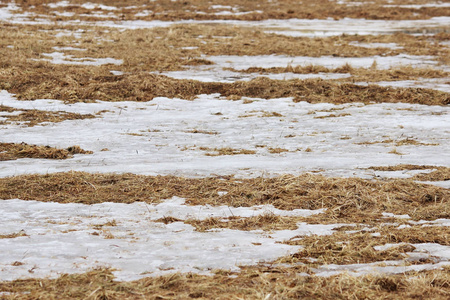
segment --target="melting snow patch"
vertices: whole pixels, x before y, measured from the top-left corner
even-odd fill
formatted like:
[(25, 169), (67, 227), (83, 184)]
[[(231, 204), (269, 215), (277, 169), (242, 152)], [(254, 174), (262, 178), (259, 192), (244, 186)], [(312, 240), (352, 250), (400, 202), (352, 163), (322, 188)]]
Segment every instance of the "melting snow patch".
[(75, 58), (71, 55), (67, 55), (61, 52), (55, 52), (51, 53), (44, 53), (41, 55), (46, 56), (51, 58), (49, 59), (42, 59), (50, 62), (54, 64), (61, 64), (84, 65), (96, 65), (94, 66), (109, 64), (119, 65), (123, 63), (123, 60), (120, 60), (112, 58), (91, 58), (87, 57), (83, 58)]
[(375, 61), (378, 69), (388, 69), (395, 66), (407, 65), (424, 66), (435, 66), (437, 63), (432, 56), (418, 56), (401, 54), (403, 55), (392, 56), (350, 57), (335, 57), (329, 56), (317, 57), (273, 55), (245, 56), (206, 56), (205, 58), (224, 68), (233, 68), (237, 70), (244, 70), (253, 67), (269, 68), (276, 67), (285, 67), (289, 65), (294, 66), (318, 65), (330, 68), (336, 68), (348, 64), (356, 68), (370, 68)]
[(220, 64), (215, 66), (196, 66), (183, 71), (171, 71), (159, 73), (155, 72), (153, 73), (163, 75), (177, 79), (187, 79), (196, 80), (204, 82), (224, 82), (247, 81), (260, 77), (265, 77), (276, 80), (303, 79), (315, 78), (330, 79), (334, 79), (347, 78), (351, 76), (350, 74), (323, 73), (315, 74), (301, 74), (289, 73), (291, 72), (276, 74), (244, 73), (227, 70), (222, 69), (224, 64)]
[[(337, 105), (323, 103), (315, 104), (304, 102), (295, 103), (289, 98), (267, 100), (259, 99), (247, 99), (243, 101), (226, 101), (218, 95), (200, 95), (194, 102), (179, 99), (157, 98), (147, 103), (129, 102), (112, 103), (108, 102), (65, 104), (61, 101), (51, 100), (19, 101), (4, 90), (0, 95), (0, 104), (20, 109), (33, 109), (95, 114), (100, 111), (107, 111), (94, 119), (65, 121), (47, 126), (21, 127), (17, 124), (7, 124), (2, 127), (1, 142), (10, 142), (48, 145), (61, 148), (78, 145), (84, 149), (95, 151), (93, 155), (78, 155), (71, 159), (63, 160), (23, 159), (2, 162), (0, 166), (0, 176), (9, 176), (27, 173), (43, 173), (75, 170), (90, 172), (128, 172), (151, 175), (206, 176), (214, 174), (244, 176), (274, 175), (287, 173), (300, 174), (306, 171), (323, 169), (325, 175), (338, 176), (364, 176), (372, 179), (377, 173), (366, 168), (376, 165), (419, 164), (446, 166), (450, 160), (449, 145), (450, 107), (401, 104), (382, 104), (364, 105), (357, 103)], [(432, 146), (398, 146), (403, 155), (391, 154), (392, 144), (366, 142), (389, 140), (395, 141), (410, 138), (420, 142), (436, 144)], [(208, 156), (199, 147), (244, 149), (256, 151), (256, 154)], [(282, 153), (270, 153), (269, 147), (287, 149)], [(335, 117), (326, 111), (332, 109)], [(206, 134), (201, 132), (213, 132), (216, 134)], [(312, 151), (306, 153), (308, 146)], [(106, 148), (111, 151), (99, 151)]]
[[(225, 216), (230, 215), (229, 207), (186, 206), (182, 198), (173, 198), (156, 205), (141, 203), (126, 204), (106, 203), (92, 205), (74, 204), (45, 203), (36, 201), (4, 200), (0, 202), (0, 215), (2, 215), (2, 233), (6, 234), (23, 231), (27, 235), (14, 238), (2, 239), (0, 245), (0, 280), (11, 280), (30, 277), (55, 277), (62, 273), (84, 272), (94, 267), (110, 267), (116, 269), (115, 274), (119, 280), (133, 280), (152, 275), (159, 275), (172, 272), (192, 272), (206, 274), (215, 269), (239, 270), (238, 266), (273, 260), (281, 256), (293, 253), (300, 247), (286, 245), (279, 242), (300, 234), (331, 234), (330, 229), (339, 225), (310, 225), (300, 222), (298, 230), (289, 230), (275, 231), (269, 234), (261, 231), (243, 231), (226, 229), (214, 230), (206, 232), (196, 232), (192, 226), (179, 222), (168, 224), (154, 222), (155, 219), (171, 216), (183, 219), (190, 218), (202, 219), (211, 216)], [(288, 215), (309, 215), (321, 212), (303, 210), (285, 211), (277, 210), (269, 206), (252, 207), (232, 209), (235, 216), (249, 216), (256, 215), (268, 210), (275, 214)], [(13, 262), (19, 262), (23, 264), (14, 266)]]

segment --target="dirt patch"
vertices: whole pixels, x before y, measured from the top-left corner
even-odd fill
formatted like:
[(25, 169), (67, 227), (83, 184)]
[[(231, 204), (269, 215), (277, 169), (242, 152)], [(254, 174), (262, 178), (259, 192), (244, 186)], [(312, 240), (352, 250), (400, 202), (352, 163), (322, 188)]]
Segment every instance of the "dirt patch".
[[(450, 217), (450, 191), (436, 186), (421, 184), (409, 179), (398, 179), (378, 181), (353, 178), (329, 178), (318, 175), (307, 174), (300, 176), (285, 176), (270, 178), (236, 179), (231, 177), (187, 178), (168, 176), (147, 176), (128, 174), (119, 175), (113, 174), (92, 174), (76, 172), (42, 175), (25, 175), (0, 179), (0, 198), (61, 202), (66, 203), (71, 202), (88, 204), (106, 202), (131, 203), (137, 201), (153, 203), (176, 196), (186, 198), (189, 205), (227, 205), (235, 207), (271, 204), (280, 209), (313, 209), (328, 208), (325, 212), (311, 218), (311, 222), (337, 223), (335, 221), (364, 223), (368, 220), (378, 220), (383, 212), (391, 212), (397, 214), (409, 214), (415, 220), (431, 220)], [(226, 191), (225, 195), (219, 196), (218, 191)]]
[(0, 161), (13, 160), (23, 158), (32, 158), (55, 159), (65, 159), (73, 157), (74, 154), (92, 154), (92, 151), (87, 151), (82, 149), (78, 146), (72, 146), (65, 149), (61, 149), (48, 146), (31, 145), (24, 143), (0, 143)]

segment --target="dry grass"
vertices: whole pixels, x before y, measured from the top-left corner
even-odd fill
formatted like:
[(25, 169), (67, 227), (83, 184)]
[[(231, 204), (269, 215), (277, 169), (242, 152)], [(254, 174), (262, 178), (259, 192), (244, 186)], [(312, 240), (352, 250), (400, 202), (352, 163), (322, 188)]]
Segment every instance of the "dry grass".
[(214, 156), (233, 155), (239, 155), (243, 154), (246, 155), (250, 154), (254, 154), (257, 152), (254, 150), (238, 149), (234, 149), (229, 147), (221, 148), (220, 148), (200, 147), (199, 146), (199, 150), (206, 151), (208, 152), (204, 154), (207, 156)]
[(198, 129), (193, 129), (185, 132), (190, 133), (194, 133), (203, 134), (212, 135), (216, 135), (219, 133), (215, 131), (204, 130)]
[(0, 143), (0, 161), (14, 160), (22, 158), (32, 158), (55, 159), (65, 159), (73, 157), (74, 154), (92, 154), (92, 151), (87, 151), (82, 149), (78, 146), (71, 146), (66, 149), (62, 149), (46, 146), (31, 145), (24, 143)]
[(244, 218), (236, 217), (230, 217), (226, 219), (211, 217), (204, 220), (189, 219), (184, 222), (193, 226), (194, 226), (197, 231), (204, 232), (212, 229), (227, 228), (237, 230), (261, 230), (268, 231), (290, 229), (288, 230), (293, 230), (297, 228), (296, 224), (299, 220), (299, 218), (291, 217), (284, 217), (269, 213), (267, 213), (262, 215)]
[(343, 113), (339, 114), (332, 114), (320, 116), (313, 117), (316, 119), (332, 118), (336, 118), (341, 117), (349, 116), (352, 114), (346, 113)]
[[(409, 244), (424, 243), (435, 243), (446, 246), (450, 245), (450, 230), (444, 226), (433, 226), (427, 227), (415, 225), (400, 229), (396, 226), (388, 225), (379, 225), (369, 232), (359, 231), (354, 233), (350, 233), (343, 231), (338, 231), (331, 235), (323, 236), (313, 235), (309, 236), (295, 237), (286, 242), (291, 245), (301, 245), (303, 248), (298, 252), (289, 257), (281, 258), (280, 261), (294, 263), (301, 262), (311, 266), (318, 265), (336, 264), (343, 265), (348, 264), (369, 263), (380, 262), (390, 260), (404, 260), (409, 264), (418, 264), (434, 262), (432, 258), (426, 259), (412, 260), (408, 259), (407, 252), (413, 252), (416, 248)], [(375, 246), (381, 246), (389, 243), (399, 244), (385, 250), (375, 250)], [(380, 234), (373, 236), (374, 231)]]
[(401, 164), (394, 166), (386, 166), (370, 167), (370, 169), (377, 171), (391, 171), (414, 170), (435, 170), (428, 173), (422, 173), (414, 175), (411, 179), (421, 181), (445, 181), (450, 180), (450, 168), (441, 166), (421, 165)]
[(72, 120), (91, 119), (96, 117), (91, 114), (85, 114), (73, 113), (61, 111), (51, 112), (53, 111), (46, 111), (31, 109), (18, 109), (2, 105), (0, 105), (0, 112), (5, 112), (10, 113), (15, 112), (19, 112), (19, 114), (9, 114), (1, 115), (5, 120), (0, 121), (0, 124), (9, 124), (13, 123), (27, 125), (25, 126), (31, 127), (45, 123), (56, 123), (61, 122), (67, 120)]
[(350, 276), (346, 274), (328, 277), (307, 276), (299, 275), (296, 269), (266, 266), (242, 267), (242, 272), (234, 274), (226, 271), (217, 271), (214, 276), (206, 276), (191, 274), (174, 274), (147, 278), (131, 282), (116, 282), (110, 270), (97, 269), (83, 274), (62, 275), (56, 279), (31, 279), (0, 283), (0, 291), (12, 293), (1, 296), (5, 299), (112, 299), (189, 299), (193, 298), (202, 299), (335, 299), (415, 299), (422, 298), (447, 299), (450, 294), (450, 268), (445, 268), (437, 270), (393, 275), (368, 275), (357, 277)]
[[(284, 0), (275, 2), (269, 1), (241, 1), (235, 0), (219, 1), (195, 0), (179, 3), (168, 0), (159, 0), (149, 2), (145, 0), (121, 1), (116, 0), (112, 1), (98, 0), (91, 2), (117, 6), (118, 10), (113, 11), (113, 15), (107, 15), (106, 20), (188, 20), (192, 19), (201, 20), (233, 19), (242, 20), (287, 19), (293, 18), (308, 19), (321, 19), (332, 18), (336, 19), (347, 18), (361, 18), (381, 20), (420, 19), (426, 19), (437, 16), (448, 16), (450, 13), (447, 7), (425, 7), (419, 8), (395, 7), (385, 7), (386, 4), (405, 4), (404, 1), (387, 2), (380, 0), (368, 2), (363, 5), (354, 5), (324, 0), (317, 1), (311, 0), (303, 1), (300, 8), (295, 0)], [(26, 11), (47, 15), (50, 20), (55, 21), (73, 20), (92, 21), (103, 21), (106, 17), (97, 17), (95, 13), (105, 13), (99, 8), (91, 10), (78, 6), (84, 1), (76, 0), (71, 0), (69, 7), (51, 8), (43, 4), (59, 2), (55, 0), (19, 0), (15, 1)], [(245, 14), (231, 15), (217, 14), (225, 9), (211, 5), (225, 5), (235, 7), (236, 11)], [(74, 16), (66, 16), (56, 15), (55, 12), (73, 12)], [(146, 15), (135, 15), (144, 10), (151, 11)]]
[[(356, 56), (379, 54), (381, 50), (351, 46), (350, 42), (358, 38), (337, 37), (320, 39), (285, 37), (226, 26), (188, 25), (178, 25), (167, 28), (144, 29), (136, 30), (131, 34), (114, 29), (96, 30), (80, 27), (30, 26), (6, 25), (0, 29), (0, 88), (15, 94), (18, 99), (31, 99), (46, 98), (63, 100), (69, 102), (104, 100), (109, 101), (149, 101), (156, 97), (193, 99), (200, 94), (218, 93), (230, 99), (239, 99), (243, 97), (273, 98), (282, 97), (292, 97), (297, 101), (344, 103), (349, 102), (400, 102), (436, 105), (447, 105), (450, 101), (448, 93), (422, 89), (381, 87), (374, 85), (364, 87), (348, 83), (329, 82), (321, 80), (298, 80), (280, 81), (261, 78), (248, 82), (226, 83), (207, 83), (190, 80), (178, 80), (147, 73), (151, 71), (179, 70), (195, 61), (199, 63), (210, 63), (199, 60), (202, 54), (221, 55), (275, 54), (319, 56), (323, 55)], [(122, 65), (85, 66), (67, 65), (57, 65), (41, 60), (43, 53), (52, 53), (56, 47), (75, 46), (87, 51), (63, 50), (64, 53), (79, 57), (105, 58), (110, 57), (124, 60)], [(383, 73), (376, 70), (367, 71), (357, 70), (361, 74), (359, 79), (370, 78), (379, 80), (387, 76), (391, 79), (422, 76), (437, 77), (447, 76), (446, 72), (403, 68)], [(397, 40), (405, 42), (410, 53), (447, 56), (448, 50), (423, 38), (400, 34)], [(63, 36), (55, 37), (54, 33), (63, 30), (74, 33), (79, 28), (81, 37)], [(110, 70), (123, 71), (124, 75), (111, 75)], [(352, 71), (351, 67), (345, 66), (340, 70), (336, 69), (331, 71)], [(383, 50), (385, 56), (399, 53)], [(317, 72), (321, 68), (309, 67), (311, 72)], [(222, 39), (230, 35), (233, 39)], [(296, 71), (305, 72), (307, 68)]]
[(354, 143), (358, 145), (363, 145), (380, 144), (388, 144), (393, 145), (397, 147), (402, 146), (406, 146), (410, 145), (417, 146), (436, 146), (440, 144), (432, 143), (426, 143), (420, 142), (412, 138), (407, 138), (405, 139), (397, 140), (395, 141), (391, 139), (388, 139), (380, 141), (369, 141)]
[[(247, 73), (258, 73), (262, 74), (275, 73), (277, 74), (282, 73), (310, 74), (327, 73), (349, 73), (353, 77), (340, 79), (337, 81), (346, 82), (350, 81), (355, 82), (371, 82), (388, 81), (411, 80), (416, 80), (422, 78), (448, 78), (450, 74), (444, 71), (430, 68), (415, 68), (412, 66), (404, 66), (394, 67), (387, 70), (382, 70), (367, 68), (354, 68), (347, 64), (337, 68), (329, 68), (319, 65), (293, 66), (289, 65), (283, 68), (279, 67), (267, 68), (260, 68), (254, 67), (239, 71)], [(231, 71), (238, 71), (230, 68)]]
[(412, 179), (422, 181), (445, 181), (450, 180), (450, 168), (448, 167), (438, 167), (437, 170), (430, 172), (431, 173), (418, 174), (412, 177)]
[(276, 154), (287, 152), (289, 152), (289, 150), (288, 149), (280, 148), (278, 147), (274, 148), (268, 147), (270, 148), (267, 148), (269, 152), (269, 153)]
[(0, 234), (0, 239), (14, 238), (18, 237), (29, 236), (23, 231), (19, 231), (19, 232), (8, 234)]
[(368, 168), (377, 171), (393, 171), (412, 170), (424, 170), (438, 168), (442, 168), (440, 167), (428, 165), (422, 165), (404, 164), (398, 164), (400, 165), (390, 166), (375, 166)]
[[(409, 179), (398, 179), (381, 181), (367, 180), (355, 178), (329, 178), (318, 175), (307, 174), (300, 176), (285, 176), (270, 178), (237, 179), (230, 177), (188, 178), (169, 176), (145, 176), (129, 174), (118, 175), (114, 174), (91, 174), (79, 172), (71, 172), (43, 175), (25, 175), (0, 179), (0, 199), (13, 199), (17, 198), (25, 200), (51, 201), (65, 203), (71, 202), (88, 204), (106, 202), (131, 203), (138, 201), (153, 203), (176, 196), (185, 198), (189, 205), (227, 205), (235, 207), (271, 204), (280, 209), (311, 209), (328, 208), (325, 212), (312, 218), (311, 221), (329, 223), (338, 222), (354, 222), (363, 223), (369, 220), (378, 220), (383, 212), (391, 212), (397, 214), (409, 214), (415, 220), (432, 220), (440, 218), (450, 218), (450, 190), (439, 187), (417, 183)], [(219, 196), (217, 191), (227, 191), (225, 195)]]

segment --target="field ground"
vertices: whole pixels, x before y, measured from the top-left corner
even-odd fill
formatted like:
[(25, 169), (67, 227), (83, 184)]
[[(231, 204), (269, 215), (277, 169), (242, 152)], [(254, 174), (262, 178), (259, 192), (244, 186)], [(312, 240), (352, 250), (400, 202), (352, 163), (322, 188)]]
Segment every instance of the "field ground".
[(232, 0), (152, 1), (0, 0), (0, 253), (0, 299), (372, 299), (450, 299), (450, 2), (417, 0), (334, 1), (320, 0), (238, 1)]

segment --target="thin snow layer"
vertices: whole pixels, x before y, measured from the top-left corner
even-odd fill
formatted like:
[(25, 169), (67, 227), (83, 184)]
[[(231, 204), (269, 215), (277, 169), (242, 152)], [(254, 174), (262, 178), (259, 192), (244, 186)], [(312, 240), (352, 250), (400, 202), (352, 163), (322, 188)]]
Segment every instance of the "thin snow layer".
[[(331, 276), (346, 272), (354, 276), (359, 276), (369, 274), (396, 274), (411, 271), (418, 271), (439, 269), (450, 264), (450, 246), (446, 246), (433, 243), (421, 243), (419, 244), (409, 244), (416, 248), (414, 251), (405, 253), (405, 261), (388, 261), (365, 264), (335, 265), (337, 264), (323, 265), (316, 269), (313, 269), (317, 276)], [(378, 251), (386, 250), (402, 244), (388, 244), (381, 246), (375, 246), (374, 249)], [(419, 261), (424, 259), (434, 261), (434, 263), (421, 264), (417, 265), (409, 265), (409, 262)]]
[(356, 68), (370, 68), (375, 61), (377, 69), (388, 69), (392, 67), (404, 65), (413, 65), (417, 67), (431, 67), (437, 65), (437, 62), (433, 56), (418, 56), (402, 54), (395, 56), (348, 57), (337, 57), (327, 56), (319, 57), (297, 56), (273, 55), (238, 56), (205, 56), (205, 59), (212, 61), (218, 65), (225, 68), (233, 68), (237, 70), (244, 70), (253, 67), (261, 67), (265, 68), (295, 66), (319, 65), (329, 68), (336, 68), (348, 64)]
[[(110, 64), (119, 65), (123, 63), (123, 60), (120, 60), (112, 58), (92, 58), (88, 57), (82, 58), (74, 58), (73, 55), (67, 55), (61, 52), (54, 52), (50, 53), (42, 53), (42, 55), (46, 57), (51, 57), (49, 58), (44, 58), (40, 60), (48, 61), (54, 64), (61, 64), (84, 65), (92, 65), (96, 66)], [(76, 49), (79, 50), (84, 50), (82, 49)]]
[(322, 36), (333, 36), (345, 34), (354, 35), (390, 34), (398, 32), (424, 34), (432, 32), (441, 31), (443, 26), (447, 28), (450, 21), (450, 17), (437, 17), (426, 20), (373, 20), (345, 18), (340, 20), (326, 19), (328, 20), (304, 20), (300, 19), (278, 20), (271, 20), (261, 21), (259, 25), (255, 24), (257, 22), (249, 22), (248, 26), (255, 26), (262, 27), (261, 30), (278, 34), (292, 36), (307, 36), (311, 37)]
[[(238, 176), (254, 176), (286, 174), (300, 174), (306, 171), (321, 170), (323, 174), (335, 176), (358, 176), (371, 179), (376, 176), (376, 171), (365, 169), (371, 166), (407, 164), (450, 166), (450, 107), (403, 104), (379, 104), (365, 105), (358, 103), (339, 105), (301, 102), (295, 103), (289, 98), (267, 100), (259, 99), (246, 99), (238, 101), (228, 101), (218, 95), (202, 95), (193, 101), (163, 98), (156, 98), (152, 101), (143, 103), (129, 102), (112, 103), (108, 102), (65, 104), (61, 101), (51, 100), (19, 101), (3, 90), (0, 94), (0, 104), (21, 109), (37, 109), (49, 111), (63, 111), (94, 114), (103, 111), (96, 119), (74, 120), (29, 127), (18, 124), (5, 124), (1, 126), (2, 133), (0, 141), (44, 145), (63, 148), (79, 144), (83, 149), (95, 151), (90, 155), (77, 155), (73, 158), (64, 160), (34, 159), (21, 159), (1, 162), (0, 167), (0, 177), (23, 174), (60, 172), (72, 170), (92, 172), (128, 172), (151, 175), (201, 176), (234, 174)], [(238, 155), (205, 156), (213, 151), (203, 151), (200, 147), (255, 150), (256, 154)], [(395, 146), (395, 141), (402, 141), (410, 139), (423, 144)], [(290, 152), (270, 153), (269, 148), (282, 148)], [(394, 150), (402, 155), (390, 153)], [(100, 151), (106, 148), (110, 151)]]
[[(192, 272), (206, 274), (215, 269), (239, 270), (238, 266), (273, 260), (281, 256), (293, 253), (301, 247), (285, 245), (278, 242), (298, 235), (325, 235), (332, 234), (332, 229), (341, 225), (329, 225), (298, 223), (298, 230), (284, 230), (267, 233), (260, 230), (254, 231), (244, 231), (225, 229), (196, 232), (192, 226), (179, 222), (167, 224), (153, 221), (160, 218), (172, 216), (181, 219), (202, 219), (212, 216), (229, 216), (231, 210), (235, 216), (250, 216), (269, 211), (276, 214), (305, 216), (321, 212), (304, 210), (292, 211), (281, 211), (269, 206), (238, 208), (199, 206), (186, 206), (183, 199), (174, 198), (159, 204), (134, 203), (130, 204), (106, 203), (92, 205), (74, 204), (45, 203), (36, 201), (10, 200), (0, 200), (0, 214), (2, 218), (1, 234), (24, 233), (22, 237), (0, 239), (0, 280), (13, 280), (21, 278), (56, 277), (62, 273), (80, 273), (96, 267), (112, 267), (118, 280), (133, 280), (148, 276), (153, 276), (176, 272)], [(22, 265), (13, 264), (20, 261)]]
[(397, 43), (362, 43), (358, 42), (354, 41), (356, 42), (350, 42), (349, 45), (351, 45), (366, 48), (386, 48), (394, 50), (397, 49), (402, 49), (404, 48), (400, 46), (399, 47)]
[(239, 81), (249, 81), (258, 77), (265, 77), (276, 80), (303, 79), (313, 78), (332, 79), (337, 79), (350, 77), (350, 74), (321, 73), (317, 74), (297, 74), (289, 72), (286, 73), (274, 74), (246, 73), (236, 72), (223, 69), (224, 64), (218, 64), (211, 66), (195, 66), (182, 71), (172, 71), (156, 73), (177, 79), (187, 79), (196, 80), (204, 82), (227, 82), (229, 83)]
[(132, 29), (162, 27), (167, 27), (176, 24), (227, 24), (239, 26), (256, 27), (260, 30), (265, 32), (291, 36), (319, 37), (330, 36), (335, 36), (345, 34), (356, 35), (381, 34), (390, 34), (399, 32), (423, 34), (442, 31), (442, 27), (448, 26), (450, 21), (450, 17), (437, 17), (426, 20), (376, 20), (354, 19), (345, 18), (340, 20), (334, 20), (330, 19), (324, 20), (294, 19), (282, 20), (270, 19), (272, 20), (254, 21), (222, 20), (203, 20), (161, 21), (144, 21), (140, 20), (132, 21), (116, 21), (94, 22), (86, 23), (85, 25), (99, 26)]

